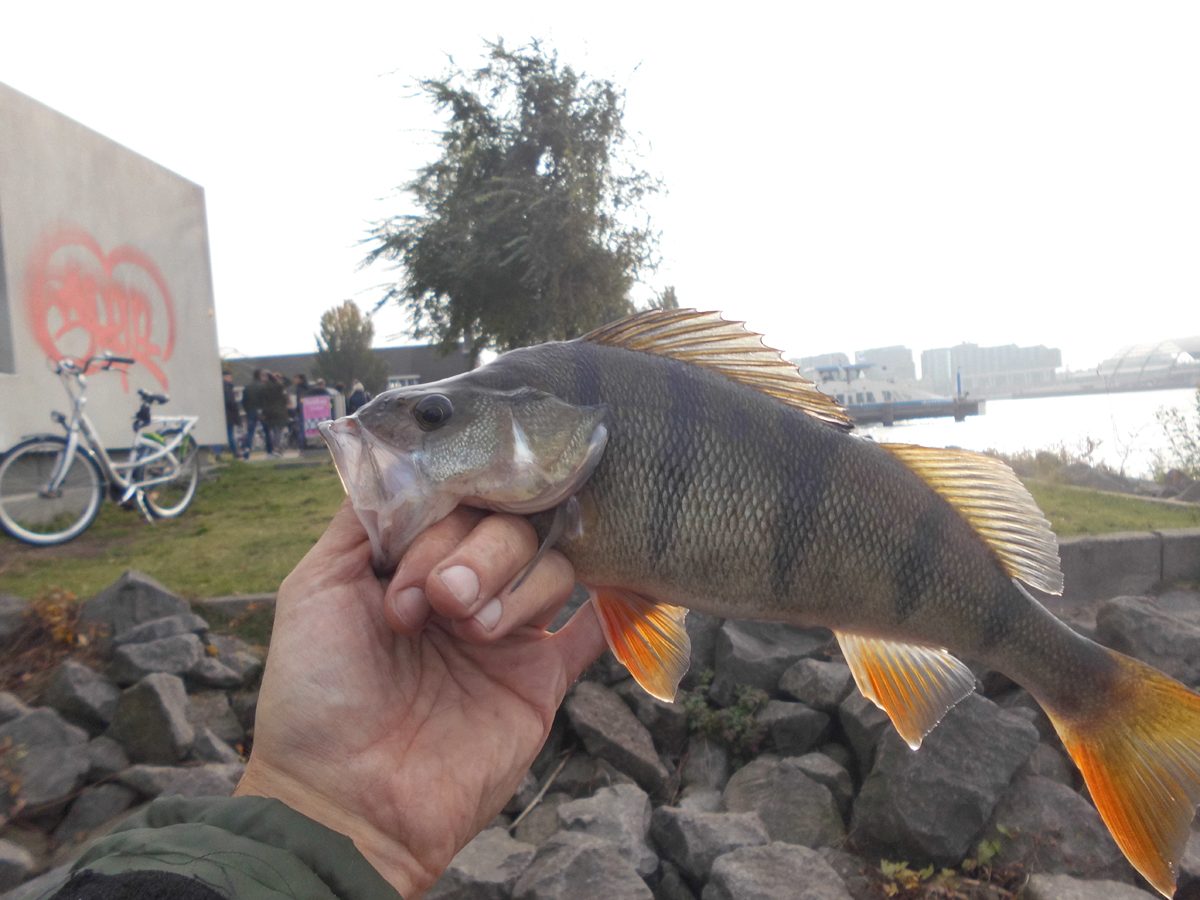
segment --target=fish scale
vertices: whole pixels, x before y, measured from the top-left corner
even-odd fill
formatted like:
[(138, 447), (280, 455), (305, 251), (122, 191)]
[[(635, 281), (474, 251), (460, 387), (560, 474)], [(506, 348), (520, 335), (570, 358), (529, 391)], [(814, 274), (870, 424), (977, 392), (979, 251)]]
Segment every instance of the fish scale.
[(975, 658), (1025, 686), (1043, 706), (1081, 772), (1103, 819), (1126, 856), (1158, 890), (1169, 897), (1200, 791), (1200, 696), (1159, 672), (1076, 634), (1039, 604), (1023, 585), (1055, 592), (1063, 588), (1055, 538), (1027, 491), (1004, 464), (977, 453), (874, 443), (852, 435), (846, 414), (751, 333), (710, 313), (682, 310), (641, 313), (576, 339), (510, 351), (483, 368), (436, 383), (384, 392), (353, 416), (321, 426), (383, 572), (394, 567), (415, 535), (461, 503), (532, 515), (543, 539), (553, 538), (593, 593), (592, 605), (612, 650), (646, 691), (671, 700), (691, 658), (684, 621), (687, 607), (721, 615), (832, 628), (860, 691), (887, 712), (898, 732), (914, 749), (950, 708), (974, 689), (974, 676), (957, 655)]

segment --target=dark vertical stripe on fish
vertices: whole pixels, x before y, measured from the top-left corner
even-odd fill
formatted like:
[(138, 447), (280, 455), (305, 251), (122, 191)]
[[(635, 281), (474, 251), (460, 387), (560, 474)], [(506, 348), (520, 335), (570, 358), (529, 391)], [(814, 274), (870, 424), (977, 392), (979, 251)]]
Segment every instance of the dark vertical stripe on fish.
[(895, 614), (898, 622), (904, 622), (922, 606), (926, 592), (938, 582), (940, 565), (947, 538), (946, 527), (952, 520), (943, 502), (929, 502), (916, 519), (911, 536), (898, 561), (893, 601)]
[(829, 478), (830, 461), (816, 446), (806, 453), (802, 449), (813, 442), (806, 441), (798, 413), (778, 417), (781, 428), (779, 465), (783, 481), (775, 501), (776, 510), (771, 561), (771, 588), (776, 601), (782, 603), (790, 597), (798, 581), (807, 550), (814, 542), (818, 512)]
[(602, 402), (600, 375), (596, 365), (596, 355), (593, 349), (585, 345), (579, 345), (576, 351), (569, 356), (573, 360), (575, 388), (578, 402), (583, 405), (595, 405)]
[(704, 420), (700, 394), (687, 368), (678, 364), (666, 365), (666, 388), (669, 397), (668, 420), (664, 425), (665, 438), (659, 447), (652, 462), (653, 484), (649, 506), (650, 544), (651, 562), (656, 565), (660, 564), (678, 535), (680, 516), (697, 469), (697, 429)]

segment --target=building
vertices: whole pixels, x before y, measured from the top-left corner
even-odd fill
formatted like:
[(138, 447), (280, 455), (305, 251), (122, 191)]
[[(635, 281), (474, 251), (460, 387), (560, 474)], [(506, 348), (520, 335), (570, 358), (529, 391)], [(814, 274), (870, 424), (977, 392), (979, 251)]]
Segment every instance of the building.
[(872, 374), (878, 378), (907, 381), (916, 381), (916, 372), (912, 350), (903, 346), (893, 346), (878, 348), (856, 351), (855, 362), (860, 365), (870, 364), (873, 368)]
[(789, 360), (803, 372), (812, 373), (819, 369), (834, 367), (844, 367), (849, 365), (849, 358), (845, 353), (835, 352), (800, 358), (794, 358)]
[[(436, 347), (425, 345), (374, 348), (375, 354), (384, 360), (388, 379), (387, 387), (392, 388), (440, 380), (470, 370), (469, 354), (460, 349), (447, 354), (440, 353)], [(310, 353), (226, 359), (223, 366), (233, 372), (235, 384), (242, 385), (249, 382), (255, 369), (261, 368), (280, 373), (290, 378), (301, 373), (311, 380), (316, 379), (316, 351)]]
[(51, 364), (64, 357), (79, 359), (106, 352), (137, 360), (127, 371), (90, 378), (87, 412), (107, 447), (129, 446), (138, 388), (172, 395), (165, 412), (200, 416), (196, 434), (202, 443), (223, 443), (225, 431), (204, 195), (199, 186), (0, 83), (0, 398), (0, 452), (29, 434), (60, 431), (51, 419), (51, 410), (68, 410), (68, 401)]
[(926, 350), (921, 355), (922, 384), (931, 392), (949, 396), (968, 395), (976, 398), (1006, 396), (1029, 389), (1052, 384), (1056, 378), (1056, 370), (1062, 365), (1060, 349), (1042, 346), (1024, 347), (1013, 345), (982, 347), (975, 344), (961, 344), (955, 347)]

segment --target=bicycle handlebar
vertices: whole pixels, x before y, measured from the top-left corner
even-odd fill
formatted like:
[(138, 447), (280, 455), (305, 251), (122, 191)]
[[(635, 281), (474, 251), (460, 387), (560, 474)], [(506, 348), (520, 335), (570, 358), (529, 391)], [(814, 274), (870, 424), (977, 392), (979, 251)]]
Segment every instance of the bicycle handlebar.
[(87, 358), (81, 365), (71, 358), (63, 358), (56, 364), (55, 371), (60, 374), (66, 372), (84, 375), (95, 362), (101, 362), (104, 370), (110, 369), (113, 364), (134, 365), (137, 361), (132, 358), (115, 356), (107, 352), (101, 355), (94, 355)]

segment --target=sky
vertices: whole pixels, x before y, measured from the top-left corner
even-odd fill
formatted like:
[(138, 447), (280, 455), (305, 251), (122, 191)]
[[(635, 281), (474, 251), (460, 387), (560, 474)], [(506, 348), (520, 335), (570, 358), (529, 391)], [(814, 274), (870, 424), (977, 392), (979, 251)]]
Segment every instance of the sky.
[[(666, 191), (646, 206), (660, 236), (661, 265), (636, 290), (639, 301), (674, 285), (681, 305), (715, 309), (746, 323), (789, 357), (901, 344), (919, 350), (963, 343), (1058, 346), (1068, 369), (1087, 369), (1126, 345), (1200, 334), (1200, 4), (1082, 2), (888, 2), (696, 4), (513, 2), (284, 4), (262, 3), (61, 2), (0, 4), (0, 80), (205, 188), (219, 343), (228, 356), (311, 351), (322, 312), (349, 298), (369, 310), (400, 273), (383, 265), (362, 268), (370, 224), (413, 209), (401, 186), (437, 154), (440, 119), (415, 83), (481, 61), (488, 39), (517, 47), (537, 37), (566, 64), (624, 88), (631, 161), (661, 179)], [(375, 315), (377, 343), (407, 343), (402, 311), (387, 307)]]

